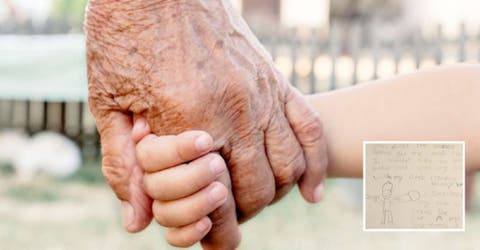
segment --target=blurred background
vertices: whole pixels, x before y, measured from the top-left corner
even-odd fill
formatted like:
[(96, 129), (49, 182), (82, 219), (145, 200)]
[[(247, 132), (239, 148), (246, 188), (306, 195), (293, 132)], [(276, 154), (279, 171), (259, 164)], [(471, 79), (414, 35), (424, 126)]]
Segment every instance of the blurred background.
[[(86, 0), (0, 0), (0, 184), (0, 249), (171, 249), (164, 242), (161, 229), (153, 224), (143, 233), (132, 235), (123, 232), (120, 221), (119, 204), (101, 177), (99, 139), (92, 116), (88, 110), (84, 39), (82, 25)], [(262, 42), (271, 53), (278, 68), (304, 93), (322, 92), (437, 65), (461, 62), (478, 62), (480, 58), (480, 0), (232, 0)], [(295, 190), (283, 200), (243, 226), (244, 240), (240, 249), (478, 249), (480, 225), (477, 202), (478, 192), (474, 192), (465, 233), (362, 233), (362, 189), (360, 180), (328, 180), (326, 199), (319, 205), (306, 205)]]

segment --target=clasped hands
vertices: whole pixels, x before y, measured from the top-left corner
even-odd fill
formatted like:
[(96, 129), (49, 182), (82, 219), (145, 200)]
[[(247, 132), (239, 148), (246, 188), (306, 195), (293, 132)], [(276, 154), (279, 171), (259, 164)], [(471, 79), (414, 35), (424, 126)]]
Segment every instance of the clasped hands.
[(240, 16), (232, 10), (229, 1), (219, 0), (199, 1), (141, 1), (90, 0), (85, 23), (90, 108), (96, 119), (102, 145), (102, 170), (106, 180), (122, 203), (122, 215), (125, 228), (131, 232), (141, 231), (155, 218), (159, 224), (169, 227), (166, 238), (172, 245), (187, 246), (200, 240), (205, 249), (233, 249), (238, 245), (240, 238), (238, 224), (251, 218), (268, 205), (280, 199), (298, 182), (301, 194), (308, 202), (317, 202), (321, 198), (327, 163), (326, 144), (320, 120), (301, 94), (289, 84), (274, 67), (272, 59), (250, 31)]

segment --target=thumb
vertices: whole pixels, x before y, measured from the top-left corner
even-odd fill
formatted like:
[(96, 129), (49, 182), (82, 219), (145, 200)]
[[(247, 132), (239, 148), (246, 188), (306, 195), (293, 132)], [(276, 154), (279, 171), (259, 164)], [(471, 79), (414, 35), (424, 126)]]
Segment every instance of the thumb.
[(218, 180), (226, 186), (229, 191), (229, 194), (226, 202), (221, 206), (212, 212), (209, 216), (212, 222), (212, 227), (208, 234), (201, 241), (202, 247), (207, 250), (213, 249), (220, 250), (228, 250), (237, 248), (241, 240), (241, 236), (237, 219), (235, 201), (232, 192), (231, 181), (228, 172), (225, 172)]
[(306, 168), (304, 173), (299, 182), (299, 188), (302, 195), (307, 202), (317, 202), (321, 200), (324, 192), (324, 182), (328, 165), (327, 152), (327, 145), (323, 130), (322, 124), (317, 114), (307, 103), (304, 97), (297, 89), (291, 88), (288, 93), (285, 112), (297, 138), (303, 149), (306, 162)]
[(140, 115), (136, 114), (134, 114), (133, 119), (132, 138), (133, 139), (135, 143), (137, 143), (147, 135), (152, 133), (149, 125), (147, 122), (146, 118)]
[(121, 201), (122, 199), (122, 214), (123, 224), (126, 230), (130, 232), (137, 232), (142, 230), (148, 226), (152, 218), (151, 206), (152, 202), (151, 198), (144, 192), (142, 179), (143, 175), (142, 169), (138, 166), (135, 153), (135, 143), (132, 137), (132, 130), (133, 128), (131, 116), (117, 111), (109, 111), (98, 115), (97, 124), (101, 139), (102, 149), (102, 172), (107, 182)]

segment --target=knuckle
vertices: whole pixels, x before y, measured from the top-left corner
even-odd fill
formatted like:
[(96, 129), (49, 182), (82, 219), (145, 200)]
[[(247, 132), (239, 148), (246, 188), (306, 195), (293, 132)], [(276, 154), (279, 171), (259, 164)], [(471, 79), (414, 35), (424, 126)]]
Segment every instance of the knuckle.
[(155, 200), (152, 207), (153, 214), (155, 219), (158, 224), (167, 227), (172, 227), (176, 226), (172, 221), (170, 215), (169, 217), (166, 213), (167, 210), (166, 207), (164, 203), (157, 200)]
[(152, 161), (152, 156), (151, 158), (152, 153), (150, 151), (150, 146), (155, 138), (157, 136), (153, 135), (148, 135), (145, 137), (137, 144), (136, 149), (136, 153), (137, 161), (140, 167), (145, 170), (149, 167), (148, 163)]
[(162, 200), (163, 194), (162, 189), (158, 188), (158, 185), (155, 185), (157, 178), (154, 178), (154, 176), (150, 174), (146, 174), (143, 178), (143, 187), (146, 193), (154, 199), (158, 200)]
[(210, 212), (214, 209), (213, 208), (214, 204), (212, 204), (208, 202), (209, 203), (196, 203), (191, 206), (188, 213), (187, 214), (183, 219), (190, 222), (193, 221), (198, 220), (205, 216)]
[(143, 186), (144, 190), (147, 194), (153, 198), (154, 198), (152, 194), (153, 194), (153, 192), (151, 182), (151, 176), (149, 174), (145, 174), (143, 177)]
[(178, 143), (175, 147), (175, 149), (176, 159), (177, 159), (182, 162), (188, 162), (190, 160), (190, 156), (188, 150), (185, 149), (185, 145), (178, 145)]
[(274, 199), (275, 195), (275, 188), (271, 188), (266, 186), (255, 190), (251, 190), (247, 196), (241, 200), (239, 204), (237, 204), (239, 209), (238, 215), (240, 222), (244, 222), (259, 212), (265, 207)]
[(306, 163), (303, 154), (302, 149), (298, 148), (290, 160), (283, 164), (283, 165), (279, 171), (278, 176), (276, 176), (276, 182), (277, 188), (285, 185), (289, 185), (297, 182), (304, 172), (306, 168)]
[(223, 107), (222, 109), (227, 117), (229, 117), (234, 120), (238, 119), (248, 112), (249, 107), (248, 102), (249, 104), (249, 90), (245, 84), (236, 84), (240, 81), (237, 80), (232, 82), (226, 86), (222, 94), (221, 98)]
[(299, 134), (301, 139), (300, 140), (300, 141), (303, 146), (307, 146), (318, 142), (323, 136), (323, 125), (320, 119), (316, 113), (311, 114), (306, 117), (308, 117), (300, 126), (297, 130), (297, 134)]

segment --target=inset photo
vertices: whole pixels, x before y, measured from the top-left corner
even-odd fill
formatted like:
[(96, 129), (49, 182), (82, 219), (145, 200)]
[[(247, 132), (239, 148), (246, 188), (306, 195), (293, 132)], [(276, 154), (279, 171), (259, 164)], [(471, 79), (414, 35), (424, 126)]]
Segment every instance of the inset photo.
[(464, 142), (450, 141), (439, 142), (435, 141), (365, 141), (363, 147), (363, 182), (364, 186), (363, 223), (365, 231), (464, 231), (465, 225), (465, 171)]

